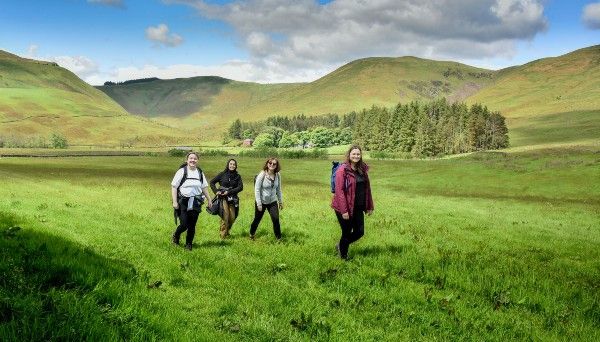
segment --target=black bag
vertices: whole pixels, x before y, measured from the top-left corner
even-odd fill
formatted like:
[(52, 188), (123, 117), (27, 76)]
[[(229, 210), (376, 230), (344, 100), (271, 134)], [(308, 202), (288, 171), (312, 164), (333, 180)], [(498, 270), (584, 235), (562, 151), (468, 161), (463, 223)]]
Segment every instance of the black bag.
[(217, 215), (219, 214), (220, 206), (220, 201), (218, 197), (219, 196), (215, 196), (209, 204), (207, 205), (206, 210), (209, 214), (213, 215)]

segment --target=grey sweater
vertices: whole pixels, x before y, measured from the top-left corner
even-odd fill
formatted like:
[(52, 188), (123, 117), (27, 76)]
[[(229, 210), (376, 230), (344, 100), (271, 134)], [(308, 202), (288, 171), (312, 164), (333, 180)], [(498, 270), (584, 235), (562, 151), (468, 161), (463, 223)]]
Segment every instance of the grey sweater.
[(279, 173), (276, 174), (274, 181), (271, 180), (265, 171), (261, 171), (257, 176), (255, 184), (255, 200), (257, 204), (269, 204), (278, 201), (279, 203), (283, 203), (282, 199), (281, 182), (281, 177)]

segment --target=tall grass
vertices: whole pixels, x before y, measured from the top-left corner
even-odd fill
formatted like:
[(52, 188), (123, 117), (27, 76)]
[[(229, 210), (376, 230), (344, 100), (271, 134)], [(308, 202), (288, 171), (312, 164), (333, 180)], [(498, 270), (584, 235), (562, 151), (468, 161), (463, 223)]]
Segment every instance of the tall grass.
[[(600, 204), (600, 184), (594, 181), (600, 170), (597, 151), (562, 150), (515, 154), (479, 153), (463, 158), (443, 160), (369, 161), (376, 212), (366, 219), (366, 236), (350, 248), (350, 261), (344, 262), (335, 257), (334, 246), (341, 233), (329, 205), (329, 161), (281, 159), (285, 209), (281, 213), (283, 243), (275, 242), (268, 218), (262, 221), (255, 242), (246, 238), (253, 213), (251, 179), (262, 166), (263, 158), (238, 157), (239, 170), (247, 184), (241, 195), (241, 210), (230, 240), (220, 241), (217, 218), (201, 213), (193, 252), (169, 244), (173, 226), (168, 183), (182, 160), (168, 157), (84, 157), (35, 160), (0, 158), (0, 175), (5, 181), (0, 189), (1, 299), (0, 340), (69, 339), (185, 340), (585, 340), (600, 340), (600, 232), (598, 228)], [(201, 157), (200, 165), (209, 178), (222, 170), (226, 157)]]

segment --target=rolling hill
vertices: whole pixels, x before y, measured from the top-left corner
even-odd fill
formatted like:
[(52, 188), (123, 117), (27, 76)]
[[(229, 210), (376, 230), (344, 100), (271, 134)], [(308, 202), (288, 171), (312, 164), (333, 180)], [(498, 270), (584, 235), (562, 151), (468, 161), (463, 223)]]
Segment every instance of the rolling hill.
[(53, 63), (22, 58), (0, 50), (0, 136), (4, 139), (36, 138), (43, 139), (54, 133), (64, 135), (71, 144), (110, 144), (115, 145), (126, 140), (155, 143), (173, 140), (181, 131), (176, 130), (140, 117), (132, 116), (117, 103), (105, 94), (84, 82), (71, 72)]
[(64, 134), (72, 144), (113, 144), (132, 139), (150, 144), (166, 142), (217, 141), (233, 120), (255, 121), (274, 115), (345, 113), (374, 105), (389, 106), (415, 100), (427, 100), (441, 97), (473, 103), (482, 103), (506, 116), (512, 146), (600, 145), (600, 45), (577, 50), (562, 56), (541, 59), (522, 65), (495, 71), (478, 68), (454, 62), (435, 61), (411, 57), (386, 58), (378, 57), (355, 60), (311, 83), (277, 84), (259, 84), (208, 76), (167, 80), (149, 79), (97, 87), (90, 86), (71, 73), (53, 63), (30, 60), (0, 51), (0, 135), (49, 135), (52, 131)]
[(477, 102), (486, 104), (490, 109), (500, 111), (506, 117), (511, 133), (511, 145), (518, 146), (565, 144), (600, 144), (600, 45), (578, 50), (558, 57), (540, 59), (523, 65), (499, 70), (496, 81), (467, 99), (469, 103)]
[(452, 100), (463, 100), (469, 95), (494, 81), (494, 72), (453, 62), (441, 62), (409, 57), (395, 58), (370, 58), (354, 61), (311, 83), (281, 84), (261, 84), (235, 81), (213, 77), (197, 77), (186, 79), (163, 80), (98, 87), (132, 113), (153, 118), (169, 125), (183, 127), (205, 127), (217, 137), (236, 117), (248, 121), (263, 119), (272, 115), (293, 115), (301, 113), (312, 115), (331, 113), (344, 113), (375, 105), (392, 106), (401, 101), (422, 100), (445, 96)]

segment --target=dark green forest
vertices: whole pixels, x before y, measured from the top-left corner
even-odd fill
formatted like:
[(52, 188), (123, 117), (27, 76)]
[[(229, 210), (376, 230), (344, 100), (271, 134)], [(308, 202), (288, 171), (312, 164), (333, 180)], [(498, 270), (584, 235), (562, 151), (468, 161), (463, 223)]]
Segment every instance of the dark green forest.
[(426, 103), (419, 102), (401, 103), (392, 108), (374, 106), (357, 112), (351, 112), (343, 115), (331, 114), (316, 116), (306, 116), (302, 114), (290, 117), (272, 116), (263, 121), (250, 122), (234, 121), (228, 129), (228, 139), (254, 139), (254, 147), (282, 147), (309, 146), (324, 147), (355, 142), (370, 151), (408, 154), (418, 157), (426, 157), (505, 148), (509, 146), (508, 131), (504, 117), (498, 112), (492, 112), (484, 105), (476, 104), (469, 107), (464, 103), (449, 103), (444, 98)]

